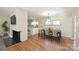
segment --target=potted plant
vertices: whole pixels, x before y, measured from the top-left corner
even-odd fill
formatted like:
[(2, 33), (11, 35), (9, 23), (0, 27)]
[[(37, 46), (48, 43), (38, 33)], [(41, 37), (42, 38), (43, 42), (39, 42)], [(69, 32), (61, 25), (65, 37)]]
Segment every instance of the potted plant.
[(8, 33), (9, 29), (7, 25), (9, 23), (6, 21), (4, 21), (2, 25), (3, 30), (4, 32), (4, 36), (8, 35)]

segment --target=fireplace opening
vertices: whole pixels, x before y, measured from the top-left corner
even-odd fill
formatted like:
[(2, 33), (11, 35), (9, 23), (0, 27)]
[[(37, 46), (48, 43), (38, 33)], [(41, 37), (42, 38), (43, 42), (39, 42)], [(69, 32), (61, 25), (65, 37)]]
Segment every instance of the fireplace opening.
[(21, 42), (20, 39), (20, 31), (14, 31), (13, 29), (13, 41), (16, 43)]

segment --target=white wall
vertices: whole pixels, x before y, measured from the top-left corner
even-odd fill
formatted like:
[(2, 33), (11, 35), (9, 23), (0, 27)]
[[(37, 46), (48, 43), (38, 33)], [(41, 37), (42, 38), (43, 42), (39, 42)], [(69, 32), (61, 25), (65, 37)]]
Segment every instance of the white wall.
[(12, 38), (12, 30), (19, 31), (20, 31), (20, 35), (21, 41), (27, 40), (27, 35), (28, 37), (27, 32), (27, 27), (28, 29), (27, 24), (28, 26), (27, 19), (27, 12), (26, 11), (19, 8), (15, 8), (17, 9), (15, 10), (14, 11), (11, 15), (16, 15), (16, 25), (11, 25), (10, 23), (10, 35)]

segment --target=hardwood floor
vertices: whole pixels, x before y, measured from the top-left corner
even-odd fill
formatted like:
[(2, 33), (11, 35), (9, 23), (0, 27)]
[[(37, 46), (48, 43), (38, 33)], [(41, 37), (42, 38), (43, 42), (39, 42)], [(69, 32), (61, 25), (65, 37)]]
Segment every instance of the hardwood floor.
[(36, 36), (32, 36), (28, 38), (29, 39), (23, 42), (18, 43), (7, 48), (8, 51), (73, 51), (73, 40), (70, 39), (66, 37), (62, 37), (60, 42), (55, 41), (57, 40), (52, 40), (52, 43), (50, 40), (44, 39), (46, 40), (39, 38), (35, 35)]

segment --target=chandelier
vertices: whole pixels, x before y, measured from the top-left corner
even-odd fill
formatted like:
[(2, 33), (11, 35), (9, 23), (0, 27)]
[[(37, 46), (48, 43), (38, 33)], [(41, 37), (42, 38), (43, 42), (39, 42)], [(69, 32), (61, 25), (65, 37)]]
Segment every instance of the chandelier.
[(51, 18), (49, 12), (48, 15), (47, 19), (45, 23), (45, 25), (51, 25), (52, 21), (51, 23)]
[(31, 21), (31, 25), (36, 26), (38, 25), (38, 21), (37, 23), (35, 16), (32, 23)]

